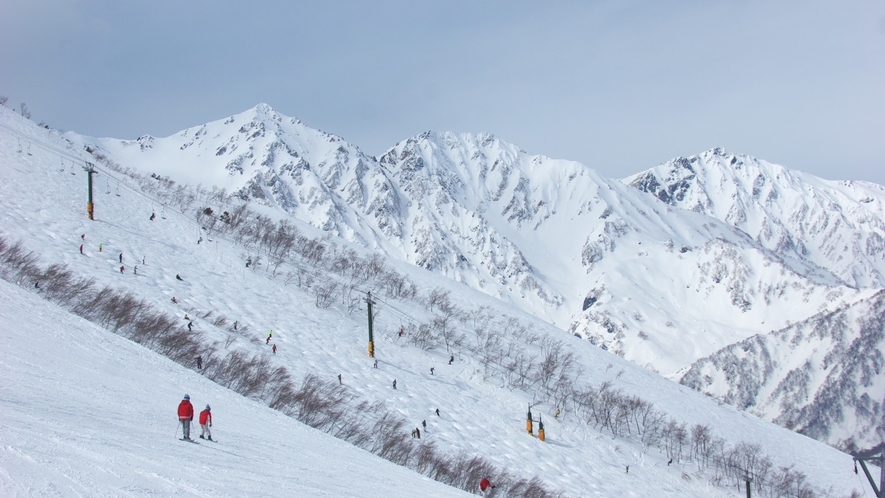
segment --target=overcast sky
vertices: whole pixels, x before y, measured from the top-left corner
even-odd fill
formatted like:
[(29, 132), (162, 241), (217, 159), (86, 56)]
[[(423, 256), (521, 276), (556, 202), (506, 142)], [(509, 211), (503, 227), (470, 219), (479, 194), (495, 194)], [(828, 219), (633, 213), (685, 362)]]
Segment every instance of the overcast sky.
[(524, 2), (518, 1), (297, 1), (151, 0), (0, 0), (0, 94), (9, 97), (10, 108), (26, 101), (35, 121), (87, 135), (131, 139), (144, 134), (166, 137), (182, 129), (229, 116), (264, 102), (310, 126), (342, 136), (373, 156), (422, 131), (490, 132), (532, 153), (579, 161), (610, 177), (623, 177), (678, 156), (687, 156), (718, 146), (831, 179), (860, 179), (885, 184), (885, 1), (754, 0)]

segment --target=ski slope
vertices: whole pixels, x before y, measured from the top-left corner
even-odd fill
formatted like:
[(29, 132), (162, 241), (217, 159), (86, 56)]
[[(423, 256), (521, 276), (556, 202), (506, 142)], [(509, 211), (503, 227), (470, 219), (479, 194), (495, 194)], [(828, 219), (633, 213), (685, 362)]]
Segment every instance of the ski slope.
[[(227, 390), (169, 360), (64, 311), (32, 294), (0, 279), (0, 343), (3, 373), (0, 385), (0, 495), (7, 497), (53, 496), (57, 497), (216, 496), (414, 497), (419, 496), (455, 497), (469, 495), (372, 455)], [(211, 403), (214, 420), (212, 430), (219, 443), (198, 440), (200, 445), (180, 441), (174, 436), (177, 425), (176, 407), (184, 393), (189, 393), (197, 411)], [(195, 420), (191, 437), (200, 433)]]
[[(85, 174), (78, 168), (88, 157), (56, 136), (5, 110), (0, 112), (0, 234), (40, 253), (43, 263), (66, 263), (79, 274), (132, 291), (168, 313), (196, 318), (195, 329), (214, 341), (270, 357), (299, 379), (308, 372), (330, 380), (342, 374), (343, 382), (361, 399), (380, 402), (418, 427), (423, 419), (429, 424), (424, 436), (448, 452), (464, 451), (484, 457), (520, 477), (538, 477), (569, 496), (734, 496), (735, 489), (714, 486), (692, 463), (669, 465), (663, 454), (587, 426), (568, 413), (554, 420), (555, 407), (541, 404), (532, 410), (544, 417), (548, 440), (542, 443), (524, 433), (524, 416), (532, 396), (485, 379), (473, 358), (459, 355), (451, 367), (445, 350), (422, 351), (396, 338), (402, 320), (429, 318), (427, 310), (405, 302), (402, 314), (380, 305), (376, 325), (377, 370), (366, 355), (365, 310), (317, 309), (313, 296), (265, 270), (246, 270), (244, 249), (222, 238), (196, 244), (201, 236), (193, 215), (165, 209), (134, 189), (124, 176), (103, 172), (96, 180), (96, 221), (85, 219)], [(303, 496), (444, 496), (461, 494), (333, 439), (211, 383), (198, 374), (41, 302), (33, 294), (3, 285), (2, 301), (4, 366), (2, 399), (3, 494), (57, 494), (58, 490), (89, 495), (152, 494)], [(851, 457), (827, 446), (700, 395), (525, 315), (539, 334), (551, 334), (579, 352), (583, 381), (592, 386), (604, 381), (650, 401), (673, 418), (691, 424), (708, 424), (731, 444), (743, 441), (759, 444), (776, 465), (795, 465), (819, 488), (832, 490), (832, 496), (846, 496), (864, 486), (851, 471)], [(186, 391), (198, 407), (211, 403), (220, 444), (193, 446), (174, 439), (176, 405)], [(465, 308), (486, 305), (500, 313), (521, 314), (490, 297), (403, 263), (392, 262), (425, 292), (438, 286), (451, 290), (454, 303)], [(233, 334), (201, 318), (209, 310), (249, 328), (249, 334)], [(264, 339), (271, 328), (278, 351), (274, 356)], [(20, 140), (30, 141), (30, 152), (17, 150)], [(121, 252), (125, 271), (119, 272)]]

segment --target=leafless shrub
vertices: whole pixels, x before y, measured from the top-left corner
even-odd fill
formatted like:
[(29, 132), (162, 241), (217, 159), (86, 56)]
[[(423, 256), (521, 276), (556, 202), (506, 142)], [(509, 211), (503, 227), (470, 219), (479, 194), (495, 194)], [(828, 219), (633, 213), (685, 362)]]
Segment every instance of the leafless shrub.
[(451, 308), (450, 292), (439, 287), (435, 287), (430, 293), (426, 299), (426, 303), (429, 308), (430, 312), (434, 312), (434, 307), (436, 307), (445, 313), (444, 309)]
[[(220, 328), (226, 326), (229, 321), (224, 315), (220, 314), (215, 317), (216, 318), (212, 321), (212, 325), (213, 325)], [(208, 315), (205, 317), (203, 318), (208, 318)]]
[(26, 251), (22, 242), (18, 241), (3, 251), (2, 262), (6, 271), (4, 273), (10, 275), (10, 281), (19, 285), (26, 285), (35, 283), (41, 272), (37, 263), (39, 258), (33, 251)]
[(434, 348), (438, 343), (438, 338), (434, 333), (433, 329), (427, 324), (422, 323), (416, 328), (410, 328), (408, 336), (408, 343), (409, 343), (425, 351), (428, 351)]
[(339, 288), (339, 283), (333, 280), (330, 280), (326, 282), (315, 286), (314, 291), (316, 299), (315, 304), (318, 308), (325, 309), (329, 308), (334, 301), (335, 291)]

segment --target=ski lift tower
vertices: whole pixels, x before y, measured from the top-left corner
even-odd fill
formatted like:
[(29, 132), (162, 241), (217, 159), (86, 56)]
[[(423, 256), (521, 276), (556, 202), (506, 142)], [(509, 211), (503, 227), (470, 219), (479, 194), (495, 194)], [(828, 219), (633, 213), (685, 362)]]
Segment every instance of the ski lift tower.
[(373, 326), (373, 321), (372, 306), (375, 302), (371, 296), (371, 292), (368, 292), (366, 300), (368, 311), (368, 355), (370, 358), (374, 358), (374, 349)]
[(83, 169), (87, 172), (88, 186), (88, 194), (87, 211), (87, 215), (90, 220), (94, 220), (93, 188), (93, 174), (96, 174), (93, 163), (87, 162)]
[[(885, 443), (881, 443), (872, 449), (860, 452), (854, 455), (855, 464), (859, 462), (877, 498), (885, 498)], [(880, 470), (879, 483), (877, 486), (867, 466), (867, 462), (878, 465)]]

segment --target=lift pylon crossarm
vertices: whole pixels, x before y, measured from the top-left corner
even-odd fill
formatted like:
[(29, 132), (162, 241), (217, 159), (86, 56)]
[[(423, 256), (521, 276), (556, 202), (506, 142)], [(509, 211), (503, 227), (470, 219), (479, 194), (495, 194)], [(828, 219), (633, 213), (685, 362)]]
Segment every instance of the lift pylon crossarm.
[[(854, 455), (854, 461), (861, 464), (861, 467), (869, 482), (877, 498), (885, 498), (885, 443), (881, 443), (872, 449), (860, 452)], [(867, 466), (867, 461), (880, 467), (880, 477), (878, 487)]]

